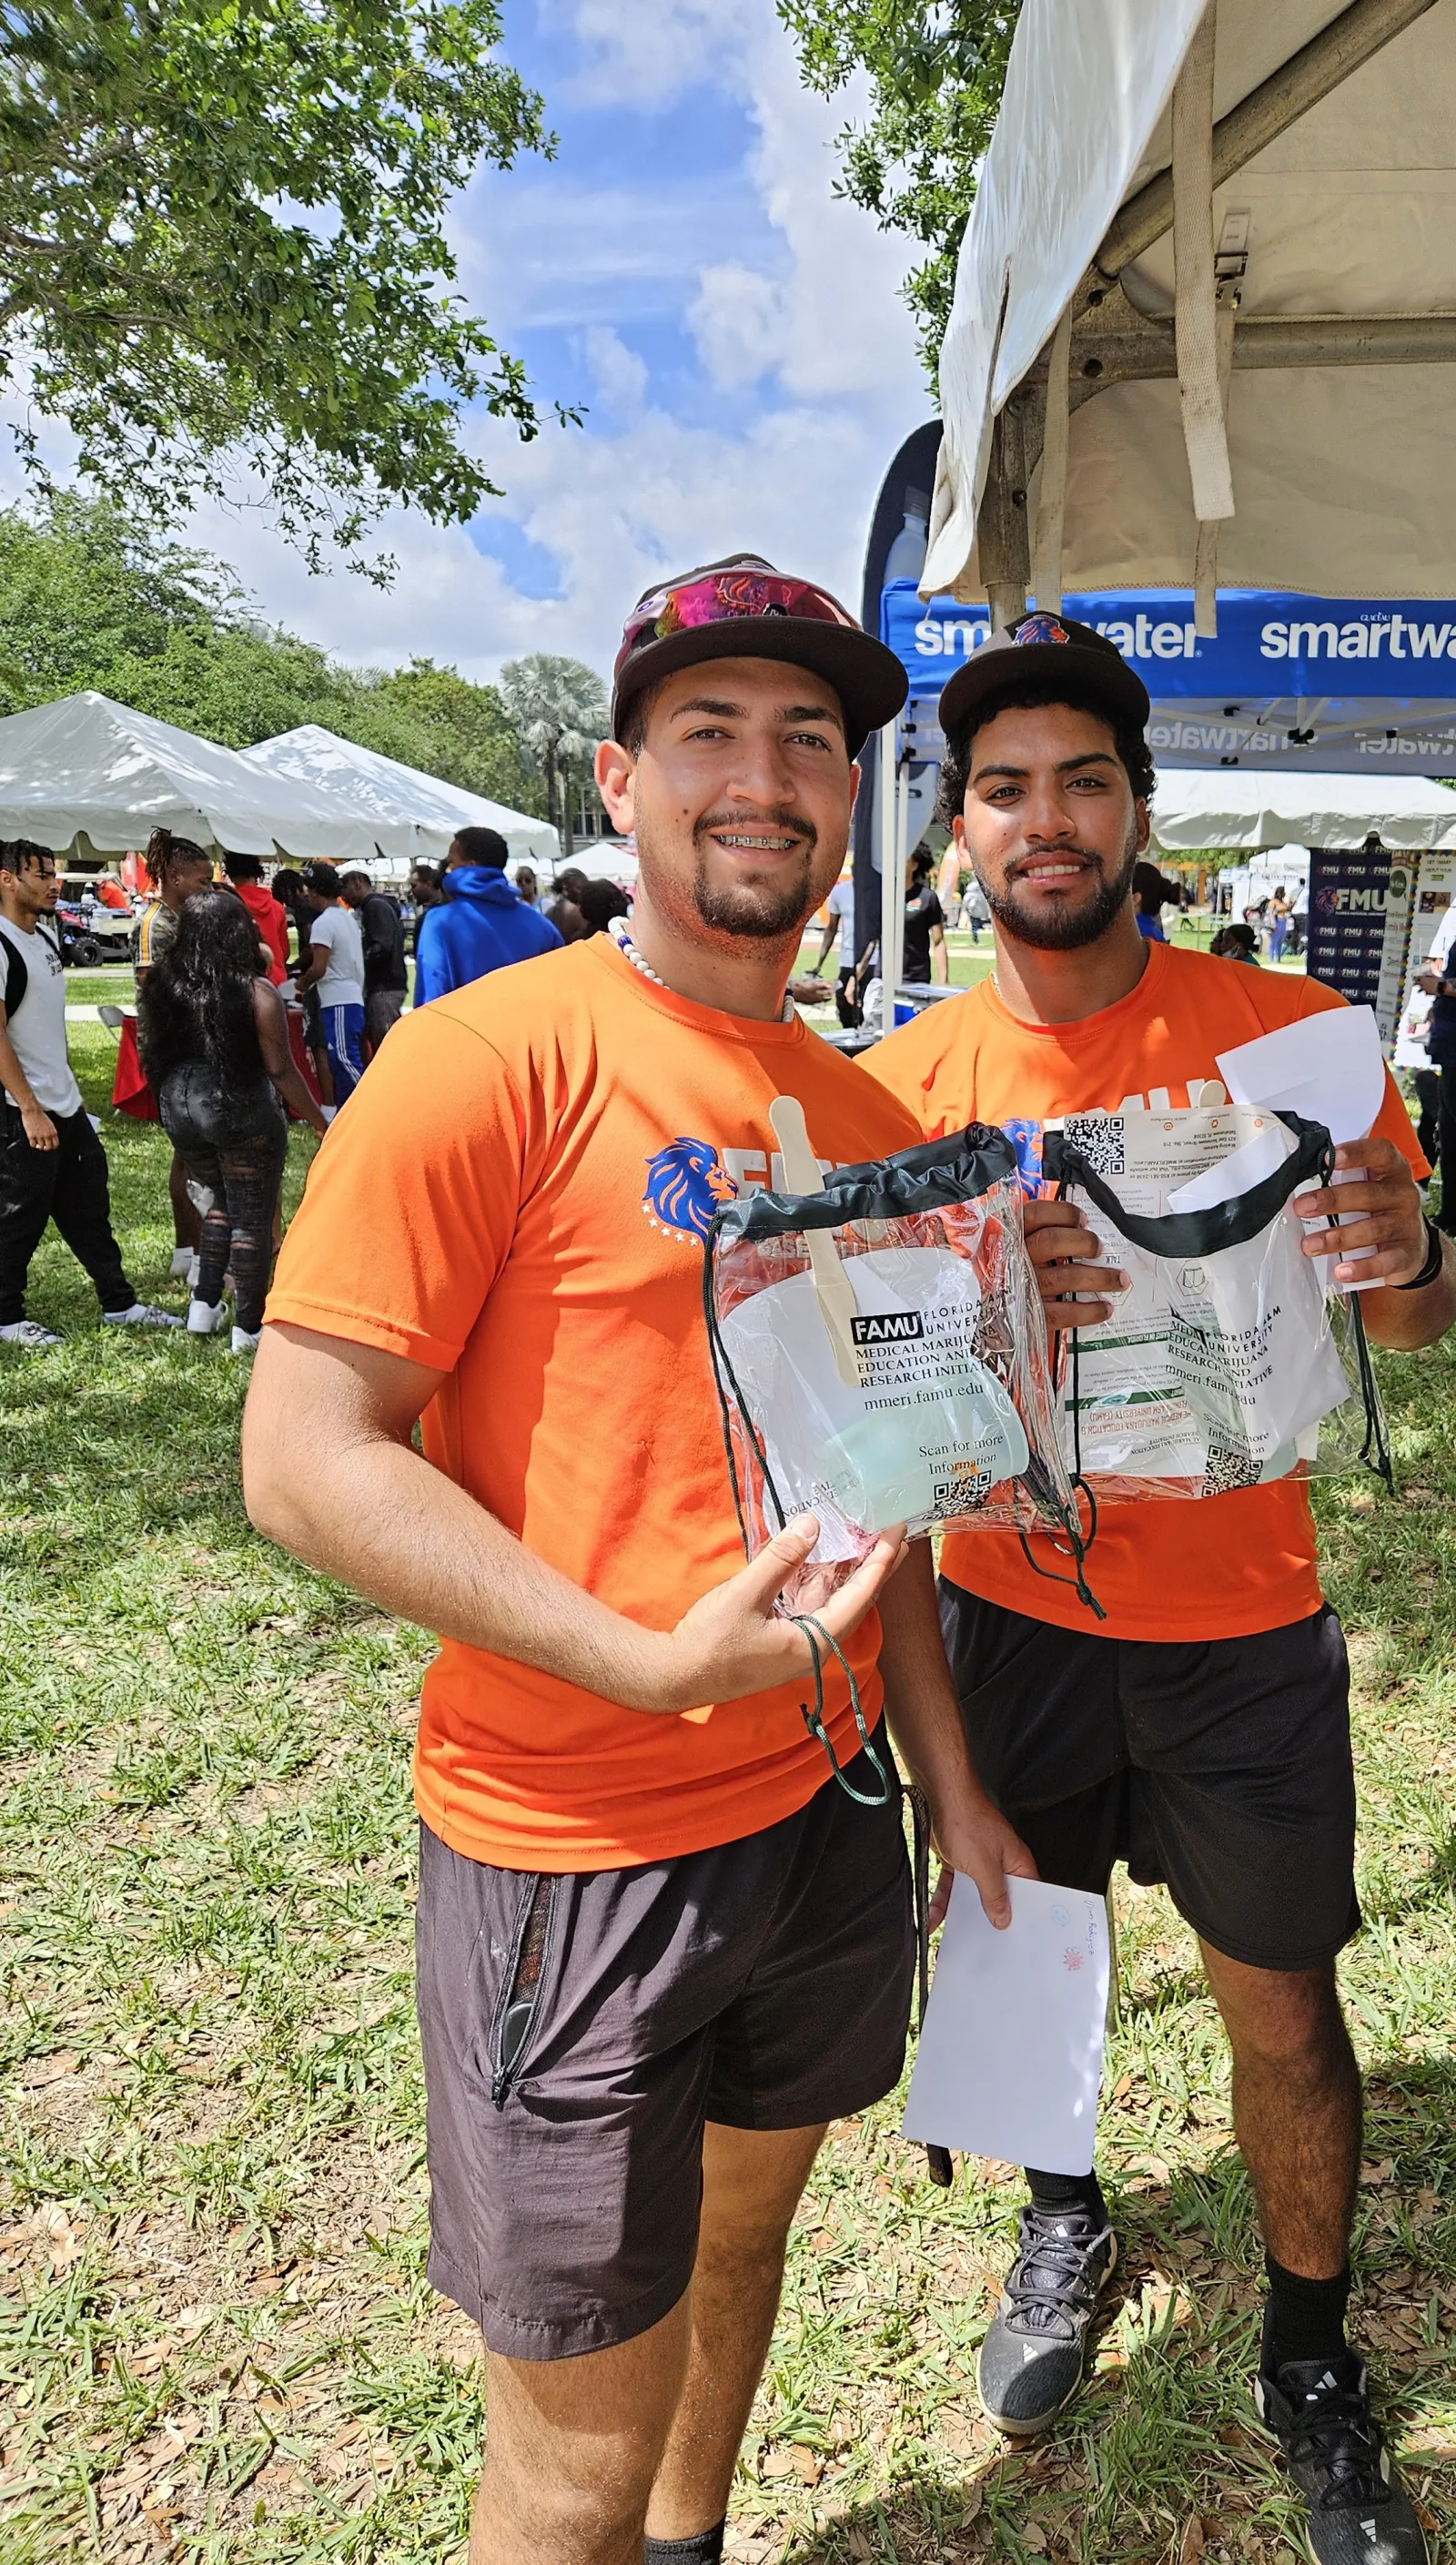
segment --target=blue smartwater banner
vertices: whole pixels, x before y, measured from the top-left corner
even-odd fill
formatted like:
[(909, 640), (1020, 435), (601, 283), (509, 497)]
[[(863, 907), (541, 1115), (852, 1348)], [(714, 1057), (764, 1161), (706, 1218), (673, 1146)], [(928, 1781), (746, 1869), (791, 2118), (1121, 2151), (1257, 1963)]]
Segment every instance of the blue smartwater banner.
[[(1195, 635), (1190, 591), (1068, 594), (1065, 612), (1107, 634), (1144, 676), (1153, 703), (1148, 739), (1158, 764), (1171, 770), (1239, 766), (1326, 773), (1456, 774), (1456, 604), (1334, 599), (1273, 592), (1233, 591), (1219, 596), (1217, 639)], [(913, 698), (933, 697), (990, 632), (988, 609), (942, 597), (923, 604), (912, 582), (902, 580), (883, 592), (881, 632), (909, 671)], [(919, 755), (938, 754), (933, 704), (912, 702)]]

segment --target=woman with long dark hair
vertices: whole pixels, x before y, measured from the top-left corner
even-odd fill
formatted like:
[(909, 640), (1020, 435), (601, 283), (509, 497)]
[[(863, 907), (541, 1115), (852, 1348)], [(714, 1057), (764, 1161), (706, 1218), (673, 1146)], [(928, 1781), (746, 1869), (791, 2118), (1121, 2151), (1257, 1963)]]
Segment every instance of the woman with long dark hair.
[[(143, 860), (152, 895), (133, 924), (130, 943), (137, 992), (170, 943), (186, 900), (212, 884), (214, 859), (196, 841), (159, 826), (151, 831)], [(187, 1191), (186, 1172), (179, 1154), (174, 1151), (169, 1171), (168, 1184), (175, 1244), (171, 1265), (172, 1277), (195, 1277), (200, 1238), (201, 1207), (193, 1203)]]
[(322, 1133), (327, 1124), (290, 1057), (283, 1005), (263, 971), (256, 924), (232, 890), (205, 890), (187, 899), (173, 936), (138, 992), (138, 1049), (165, 1129), (191, 1177), (210, 1190), (214, 1200), (202, 1223), (199, 1270), (186, 1324), (192, 1333), (211, 1333), (223, 1323), (223, 1279), (231, 1263), (236, 1298), (232, 1351), (250, 1351), (258, 1342), (272, 1258), (274, 1217), (287, 1153), (287, 1106)]

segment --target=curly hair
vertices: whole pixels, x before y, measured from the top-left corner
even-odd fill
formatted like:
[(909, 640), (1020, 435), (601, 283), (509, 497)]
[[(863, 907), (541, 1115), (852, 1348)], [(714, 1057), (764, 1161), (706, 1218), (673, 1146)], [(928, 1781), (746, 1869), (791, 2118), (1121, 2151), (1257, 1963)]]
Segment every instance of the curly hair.
[(972, 743), (978, 731), (1004, 711), (1063, 706), (1092, 715), (1111, 729), (1115, 750), (1136, 799), (1149, 801), (1156, 781), (1152, 758), (1144, 732), (1112, 720), (1094, 688), (1084, 685), (1075, 671), (1065, 676), (1007, 681), (1007, 686), (981, 702), (963, 723), (947, 734), (940, 768), (936, 816), (948, 828), (963, 810), (969, 780)]
[(265, 1073), (253, 1007), (253, 982), (264, 975), (256, 925), (234, 890), (219, 888), (196, 894), (182, 907), (175, 936), (149, 971), (137, 994), (137, 1041), (142, 1066), (155, 1094), (173, 1066), (201, 1057), (212, 1070), (224, 1094), (235, 1096), (254, 1088)]
[(200, 844), (159, 825), (151, 831), (145, 851), (144, 860), (148, 877), (154, 888), (161, 891), (167, 874), (175, 863), (197, 861), (205, 863), (211, 868), (213, 859)]

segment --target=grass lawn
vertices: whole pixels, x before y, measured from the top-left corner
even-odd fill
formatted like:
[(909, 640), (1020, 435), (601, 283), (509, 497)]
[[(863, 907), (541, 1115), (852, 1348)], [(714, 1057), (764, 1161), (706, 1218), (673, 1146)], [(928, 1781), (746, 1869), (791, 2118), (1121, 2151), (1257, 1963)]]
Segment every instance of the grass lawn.
[[(427, 1643), (260, 1542), (242, 1516), (234, 1453), (245, 1373), (211, 1342), (103, 1334), (85, 1282), (53, 1237), (38, 1260), (32, 1310), (70, 1331), (65, 1350), (30, 1359), (0, 1349), (0, 1550), (6, 2012), (0, 2227), (0, 2554), (8, 2565), (135, 2565), (162, 2556), (190, 2565), (406, 2565), (457, 2553), (483, 2431), (474, 2335), (426, 2289), (420, 2076), (411, 2008), (409, 1734)], [(1258, 2258), (1247, 2187), (1226, 2135), (1226, 2058), (1187, 1937), (1160, 1894), (1122, 1885), (1123, 2014), (1110, 2053), (1104, 2151), (1126, 2254), (1090, 2391), (1062, 2431), (1026, 2455), (1009, 2454), (977, 2417), (972, 2361), (1010, 2251), (1014, 2187), (1002, 2168), (962, 2167), (949, 2197), (928, 2187), (891, 2104), (834, 2133), (797, 2234), (784, 2310), (733, 2501), (732, 2554), (753, 2560), (1143, 2559), (1272, 2560), (1287, 2554), (1288, 2509), (1244, 2396), (1255, 2343)], [(1354, 2322), (1394, 2405), (1415, 2497), (1449, 2538), (1456, 2521), (1456, 2074), (1451, 2057), (1456, 1661), (1456, 1352), (1381, 1361), (1401, 1478), (1396, 1502), (1352, 1485), (1321, 1492), (1333, 1592), (1346, 1614), (1358, 1678), (1365, 1931), (1345, 1964), (1346, 1994), (1370, 2084)], [(137, 1288), (166, 1299), (165, 1145), (156, 1131), (107, 1122), (116, 1208)], [(99, 1106), (114, 1054), (102, 1028), (76, 1028), (76, 1055)], [(1189, 1576), (1217, 1574), (1188, 1510)], [(293, 1189), (312, 1145), (294, 1138)]]
[[(990, 928), (983, 927), (975, 941), (967, 928), (946, 928), (949, 983), (955, 987), (972, 986), (991, 972), (994, 958)], [(1170, 909), (1164, 920), (1170, 940), (1182, 949), (1206, 951), (1216, 924), (1208, 914), (1194, 913), (1175, 919)], [(835, 1008), (831, 1005), (800, 1008), (807, 1022), (822, 1031), (832, 1031), (838, 1023)], [(795, 970), (808, 976), (822, 940), (817, 927), (806, 937)], [(1306, 965), (1303, 955), (1272, 965), (1265, 961), (1263, 968), (1304, 975)], [(840, 961), (836, 948), (827, 966), (832, 982)]]

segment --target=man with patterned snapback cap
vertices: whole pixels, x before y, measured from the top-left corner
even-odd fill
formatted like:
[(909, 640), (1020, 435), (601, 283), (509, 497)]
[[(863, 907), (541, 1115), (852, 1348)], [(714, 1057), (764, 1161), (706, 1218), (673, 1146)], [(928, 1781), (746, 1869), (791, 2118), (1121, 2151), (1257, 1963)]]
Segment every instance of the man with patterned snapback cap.
[(772, 1607), (816, 1535), (805, 1516), (743, 1568), (701, 1314), (702, 1241), (720, 1201), (773, 1179), (772, 1099), (799, 1097), (820, 1158), (855, 1163), (915, 1140), (913, 1117), (805, 1029), (784, 994), (803, 926), (843, 867), (860, 745), (905, 699), (901, 665), (824, 590), (744, 557), (663, 584), (629, 618), (596, 777), (613, 823), (636, 834), (640, 872), (632, 923), (442, 997), (398, 1026), (318, 1154), (280, 1265), (248, 1406), (244, 1480), (254, 1520), (304, 1557), (444, 1638), (425, 1680), (414, 1774), (422, 1829), (418, 1951), (432, 2201), (431, 2274), (484, 2328), (491, 2430), (471, 2548), (476, 2565), (703, 2565), (720, 2556), (728, 2483), (774, 2318), (787, 2227), (826, 2124), (892, 2090), (902, 2063), (913, 1960), (909, 1884), (892, 1757), (870, 1758), (884, 1713), (932, 1802), (940, 1847), (1008, 1917), (1002, 1874), (1018, 1848), (972, 1778), (937, 1627), (928, 1547), (887, 1538), (823, 1610), (824, 1727), (854, 1797), (837, 1785), (809, 1729), (816, 1642)]
[[(1127, 1503), (1102, 1509), (1091, 1571), (1106, 1618), (1090, 1631), (1040, 1536), (947, 1533), (941, 1557), (941, 1617), (975, 1766), (1047, 1879), (1103, 1892), (1119, 1858), (1140, 1882), (1162, 1881), (1193, 1932), (1232, 2046), (1234, 2124), (1260, 2210), (1270, 2286), (1255, 2395), (1307, 2506), (1305, 2533), (1319, 2565), (1419, 2565), (1425, 2541), (1372, 2421), (1364, 2366), (1347, 2344), (1348, 2250), (1360, 2142), (1360, 2081), (1337, 1994), (1336, 1955), (1359, 1925), (1353, 1878), (1354, 1801), (1344, 1638), (1321, 1589), (1307, 1487), (1287, 1479), (1182, 1504)], [(985, 643), (943, 689), (940, 813), (980, 882), (995, 927), (995, 976), (892, 1037), (862, 1062), (936, 1136), (975, 1118), (1007, 1128), (1021, 1156), (1029, 1243), (1054, 1326), (1105, 1324), (1125, 1283), (1071, 1206), (1043, 1198), (1042, 1133), (1066, 1114), (1195, 1105), (1223, 1050), (1345, 1002), (1313, 980), (1254, 972), (1140, 936), (1132, 899), (1133, 872), (1148, 841), (1147, 692), (1111, 642), (1083, 624), (1041, 612)], [(1078, 2390), (1116, 2243), (1099, 2182), (1030, 2169), (1017, 2255), (978, 2360), (983, 2405), (1008, 2434), (1043, 2432)], [(1372, 1136), (1337, 1152), (1362, 1186), (1295, 1197), (1294, 1210), (1320, 1222), (1304, 1252), (1337, 1257), (1336, 1281), (1362, 1280), (1364, 1325), (1374, 1342), (1411, 1348), (1433, 1342), (1456, 1316), (1456, 1256), (1424, 1226), (1414, 1174), (1424, 1168), (1402, 1102), (1390, 1079)]]

